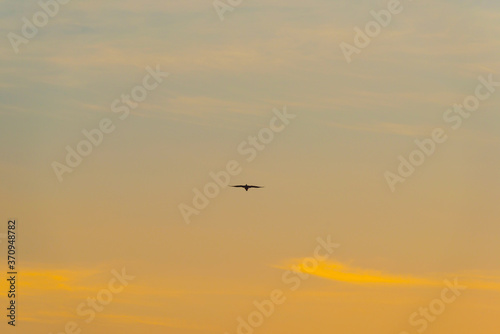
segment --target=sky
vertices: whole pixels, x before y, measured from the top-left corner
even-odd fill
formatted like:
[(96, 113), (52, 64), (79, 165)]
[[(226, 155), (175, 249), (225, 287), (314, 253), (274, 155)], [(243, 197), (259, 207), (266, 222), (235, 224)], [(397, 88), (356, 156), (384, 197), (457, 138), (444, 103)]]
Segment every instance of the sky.
[[(0, 174), (2, 273), (7, 277), (7, 220), (17, 219), (17, 315), (15, 328), (7, 323), (8, 282), (1, 279), (2, 333), (109, 333), (250, 334), (292, 333), (497, 334), (500, 309), (500, 213), (497, 201), (500, 195), (500, 111), (500, 3), (492, 0), (380, 1), (343, 0), (121, 1), (2, 0), (0, 4)], [(255, 184), (265, 188), (245, 190), (226, 185)]]

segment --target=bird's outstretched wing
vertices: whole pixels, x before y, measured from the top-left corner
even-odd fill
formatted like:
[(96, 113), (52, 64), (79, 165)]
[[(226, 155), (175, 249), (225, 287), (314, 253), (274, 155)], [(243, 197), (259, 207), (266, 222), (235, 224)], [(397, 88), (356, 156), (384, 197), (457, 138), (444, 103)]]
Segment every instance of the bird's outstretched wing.
[(248, 188), (265, 188), (262, 186), (255, 186), (252, 185), (248, 186)]
[(245, 188), (245, 186), (243, 185), (228, 185), (231, 187), (240, 187)]

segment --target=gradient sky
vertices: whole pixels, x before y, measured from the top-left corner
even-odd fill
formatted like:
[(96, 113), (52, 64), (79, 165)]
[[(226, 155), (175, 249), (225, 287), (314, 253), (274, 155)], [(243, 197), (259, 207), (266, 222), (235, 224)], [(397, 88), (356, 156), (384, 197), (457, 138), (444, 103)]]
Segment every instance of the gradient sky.
[[(454, 132), (442, 119), (446, 110), (475, 92), (479, 76), (500, 78), (500, 2), (468, 0), (402, 1), (403, 11), (348, 65), (338, 44), (353, 43), (354, 29), (372, 20), (370, 12), (387, 8), (387, 1), (335, 0), (244, 0), (221, 22), (210, 0), (134, 1), (125, 0), (69, 1), (16, 55), (6, 35), (12, 32), (20, 35), (24, 17), (30, 18), (41, 9), (35, 0), (4, 0), (0, 2), (0, 134), (0, 203), (3, 234), (9, 217), (19, 219), (19, 326), (12, 330), (3, 319), (0, 328), (19, 333), (61, 333), (69, 320), (81, 325), (82, 333), (177, 333), (181, 334), (236, 333), (238, 316), (245, 317), (255, 310), (253, 301), (268, 298), (274, 289), (286, 291), (286, 299), (255, 333), (373, 333), (419, 333), (408, 317), (440, 296), (447, 280), (457, 280), (468, 287), (424, 332), (431, 334), (497, 334), (500, 309), (500, 177), (500, 88)], [(266, 185), (260, 190), (224, 189), (187, 225), (177, 206), (192, 203), (193, 191), (211, 181), (209, 173), (223, 170), (230, 159), (240, 162), (243, 171), (230, 182)], [(383, 173), (398, 170), (398, 155), (408, 156), (416, 147), (413, 140), (426, 138), (438, 127), (446, 129), (449, 139), (393, 193), (388, 186)], [(103, 118), (110, 118), (117, 128), (60, 183), (52, 168), (53, 161), (64, 162), (67, 144), (74, 148), (84, 137), (81, 130), (96, 128)], [(238, 145), (268, 125), (275, 109), (285, 108), (297, 117), (250, 163), (238, 151)], [(170, 74), (124, 121), (111, 111), (112, 102), (141, 83), (148, 67), (157, 67)], [(282, 280), (282, 274), (314, 254), (318, 239), (328, 237), (341, 246), (294, 292)], [(136, 278), (87, 324), (77, 313), (78, 305), (108, 286), (113, 271), (124, 269)], [(1, 306), (8, 304), (4, 291), (0, 293)], [(6, 291), (6, 282), (2, 280), (0, 290)], [(0, 246), (5, 255), (5, 239)]]

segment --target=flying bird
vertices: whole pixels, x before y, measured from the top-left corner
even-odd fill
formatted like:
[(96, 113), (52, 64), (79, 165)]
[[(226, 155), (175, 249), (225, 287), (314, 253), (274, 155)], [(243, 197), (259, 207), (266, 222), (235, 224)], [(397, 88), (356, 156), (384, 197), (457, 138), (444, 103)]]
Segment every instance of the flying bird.
[(247, 192), (249, 188), (264, 188), (263, 186), (259, 186), (244, 184), (246, 185), (229, 185), (232, 187), (237, 187), (244, 188)]

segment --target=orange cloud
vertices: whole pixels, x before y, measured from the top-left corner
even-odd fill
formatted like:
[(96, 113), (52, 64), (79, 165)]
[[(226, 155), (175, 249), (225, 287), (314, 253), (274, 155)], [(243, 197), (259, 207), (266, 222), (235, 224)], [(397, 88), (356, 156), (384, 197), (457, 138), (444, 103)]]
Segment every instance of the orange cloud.
[[(284, 269), (304, 272), (315, 276), (331, 280), (356, 284), (382, 284), (398, 286), (443, 286), (443, 279), (419, 277), (408, 275), (397, 275), (371, 269), (364, 269), (352, 267), (339, 262), (325, 261), (317, 261), (317, 268), (311, 268), (305, 265), (307, 262), (302, 259), (294, 259), (285, 266), (280, 266), (279, 269)], [(452, 274), (439, 275), (446, 278), (453, 277), (457, 277), (459, 281), (469, 289), (488, 290), (495, 290), (500, 291), (500, 275), (484, 274), (479, 275), (477, 274), (472, 275), (464, 273), (460, 274), (452, 273)]]
[[(88, 278), (99, 272), (85, 269), (73, 270), (46, 270), (32, 269), (20, 271), (17, 276), (17, 280), (16, 284), (19, 289), (22, 289), (24, 295), (30, 294), (43, 293), (50, 291), (93, 291), (92, 287), (88, 283)], [(4, 279), (0, 284), (0, 289), (5, 290), (7, 287), (8, 282)], [(83, 280), (87, 280), (87, 282), (83, 282)]]

